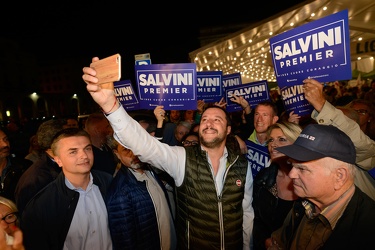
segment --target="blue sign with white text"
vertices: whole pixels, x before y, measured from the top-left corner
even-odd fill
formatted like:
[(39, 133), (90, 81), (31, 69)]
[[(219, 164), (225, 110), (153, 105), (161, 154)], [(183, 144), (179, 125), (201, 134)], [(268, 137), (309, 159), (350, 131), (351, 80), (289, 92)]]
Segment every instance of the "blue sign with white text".
[(289, 114), (292, 111), (302, 116), (310, 115), (313, 108), (304, 98), (304, 94), (302, 88), (304, 79), (313, 78), (321, 82), (341, 80), (347, 80), (352, 78), (348, 17), (348, 10), (344, 10), (298, 27), (270, 38), (270, 44), (272, 59), (277, 80), (279, 86), (286, 110)]
[(180, 110), (197, 109), (196, 73), (196, 63), (182, 63), (178, 64), (162, 64), (140, 65), (135, 65), (135, 72), (140, 102), (140, 109), (153, 109), (159, 105), (163, 105), (165, 110)]
[(249, 105), (253, 108), (260, 102), (266, 100), (270, 100), (270, 94), (267, 79), (262, 81), (247, 83), (237, 86), (233, 86), (225, 88), (225, 99), (227, 104), (226, 109), (229, 112), (237, 111), (243, 109), (240, 105), (236, 103), (231, 101), (230, 99), (233, 95), (237, 96), (241, 96), (248, 101)]
[(197, 72), (197, 90), (198, 100), (203, 100), (207, 103), (212, 103), (220, 101), (220, 100), (223, 96), (222, 77), (222, 71), (205, 71), (201, 72)]
[(120, 81), (114, 82), (114, 91), (117, 98), (125, 109), (128, 111), (134, 110), (138, 110), (139, 108), (139, 102), (135, 92), (134, 91), (130, 80), (122, 80), (124, 81)]
[(248, 140), (245, 141), (245, 142), (247, 146), (248, 152), (246, 155), (247, 160), (250, 162), (252, 172), (254, 179), (257, 174), (258, 174), (260, 170), (266, 167), (269, 167), (271, 161), (269, 155), (268, 148), (264, 146), (260, 145)]
[(242, 84), (241, 74), (238, 72), (235, 73), (223, 75), (223, 89), (225, 90), (227, 87), (238, 86)]

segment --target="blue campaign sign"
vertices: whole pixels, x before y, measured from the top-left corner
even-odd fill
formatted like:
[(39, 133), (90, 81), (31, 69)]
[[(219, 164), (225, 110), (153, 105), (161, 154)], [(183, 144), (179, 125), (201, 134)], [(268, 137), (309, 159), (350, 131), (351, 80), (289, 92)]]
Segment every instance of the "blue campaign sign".
[(254, 179), (260, 170), (266, 167), (269, 167), (271, 161), (267, 147), (256, 144), (252, 141), (246, 140), (245, 142), (247, 146), (248, 151), (246, 155), (247, 160), (250, 162), (252, 172)]
[(223, 87), (224, 91), (227, 87), (237, 86), (242, 84), (241, 74), (238, 72), (236, 73), (223, 75)]
[(139, 102), (135, 92), (134, 91), (130, 80), (122, 80), (124, 81), (120, 81), (114, 82), (114, 88), (115, 94), (117, 98), (125, 109), (128, 111), (134, 110), (138, 110), (139, 108)]
[(151, 63), (151, 59), (145, 59), (143, 60), (136, 60), (135, 63), (137, 65), (150, 65)]
[(197, 72), (197, 90), (198, 100), (203, 100), (207, 103), (212, 103), (220, 101), (220, 100), (223, 96), (222, 75), (222, 71), (206, 71), (202, 72)]
[(285, 108), (287, 112), (293, 111), (302, 116), (308, 115), (312, 112), (312, 107), (304, 98), (302, 86), (304, 79), (313, 78), (321, 82), (340, 80), (347, 80), (352, 78), (348, 17), (348, 10), (347, 9), (306, 24), (270, 38), (270, 44), (272, 59), (277, 80), (283, 99)]
[(135, 72), (141, 109), (153, 109), (159, 105), (163, 105), (165, 110), (182, 110), (197, 109), (196, 63), (178, 63), (176, 64), (162, 64), (140, 65), (135, 65)]
[(225, 88), (225, 99), (227, 104), (226, 109), (229, 112), (237, 111), (243, 109), (240, 105), (236, 103), (231, 101), (230, 98), (234, 95), (241, 96), (248, 101), (249, 105), (253, 108), (261, 101), (270, 100), (270, 94), (267, 80), (262, 80), (264, 81), (259, 81), (255, 82), (247, 83), (237, 86), (233, 86)]

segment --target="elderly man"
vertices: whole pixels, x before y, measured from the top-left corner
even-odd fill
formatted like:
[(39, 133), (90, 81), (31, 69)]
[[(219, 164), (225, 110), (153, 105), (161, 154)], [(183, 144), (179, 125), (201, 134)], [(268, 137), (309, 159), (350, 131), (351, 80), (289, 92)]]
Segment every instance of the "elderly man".
[(329, 125), (309, 124), (301, 133), (296, 141), (291, 145), (276, 148), (278, 151), (288, 156), (292, 166), (289, 176), (293, 181), (294, 192), (302, 199), (295, 203), (285, 220), (283, 226), (272, 234), (273, 246), (269, 249), (365, 249), (374, 244), (372, 237), (375, 227), (375, 202), (353, 184), (356, 172), (356, 151), (353, 143), (347, 135), (336, 127)]

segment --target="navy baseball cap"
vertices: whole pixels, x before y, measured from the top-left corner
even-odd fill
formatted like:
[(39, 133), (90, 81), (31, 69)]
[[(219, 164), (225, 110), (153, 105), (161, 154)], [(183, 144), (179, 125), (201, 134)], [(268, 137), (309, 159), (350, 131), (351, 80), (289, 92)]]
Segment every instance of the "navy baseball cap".
[(353, 143), (347, 135), (339, 129), (331, 125), (310, 124), (304, 128), (295, 142), (291, 145), (275, 148), (280, 152), (288, 156), (293, 159), (304, 162), (329, 157), (348, 163), (355, 164), (356, 160), (356, 151)]

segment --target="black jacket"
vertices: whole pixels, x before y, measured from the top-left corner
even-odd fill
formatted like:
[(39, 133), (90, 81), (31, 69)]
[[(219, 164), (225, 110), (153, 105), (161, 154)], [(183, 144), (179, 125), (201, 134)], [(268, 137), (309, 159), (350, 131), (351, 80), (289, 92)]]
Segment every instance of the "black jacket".
[[(58, 177), (44, 188), (32, 198), (25, 208), (22, 216), (20, 226), (23, 232), (24, 238), (24, 245), (27, 250), (58, 250), (62, 249), (79, 199), (79, 193), (68, 188), (65, 184), (65, 178), (63, 172), (61, 172)], [(113, 176), (101, 171), (91, 170), (93, 177), (93, 183), (98, 186), (102, 195), (104, 200), (109, 186)]]
[[(374, 245), (373, 240), (375, 229), (375, 201), (370, 198), (357, 187), (356, 188), (355, 192), (342, 215), (339, 219), (333, 231), (321, 249), (340, 249), (344, 250), (361, 249), (372, 249), (373, 245)], [(289, 249), (299, 225), (302, 219), (305, 215), (305, 210), (300, 201), (294, 203), (291, 216), (292, 216), (291, 220), (284, 222), (284, 232), (281, 234), (283, 239), (281, 241), (286, 246), (285, 249)], [(277, 240), (279, 243), (280, 239)]]
[(10, 157), (7, 157), (8, 162), (6, 167), (3, 171), (1, 176), (0, 195), (1, 196), (5, 197), (15, 202), (14, 191), (15, 193), (16, 186), (20, 178), (25, 171), (30, 167), (32, 163), (30, 160), (26, 160), (26, 159), (9, 156)]
[(61, 171), (61, 169), (55, 161), (53, 160), (44, 152), (41, 159), (31, 165), (24, 173), (19, 180), (15, 190), (15, 201), (20, 214), (22, 214), (24, 208), (31, 198), (43, 188), (51, 182), (55, 180)]

